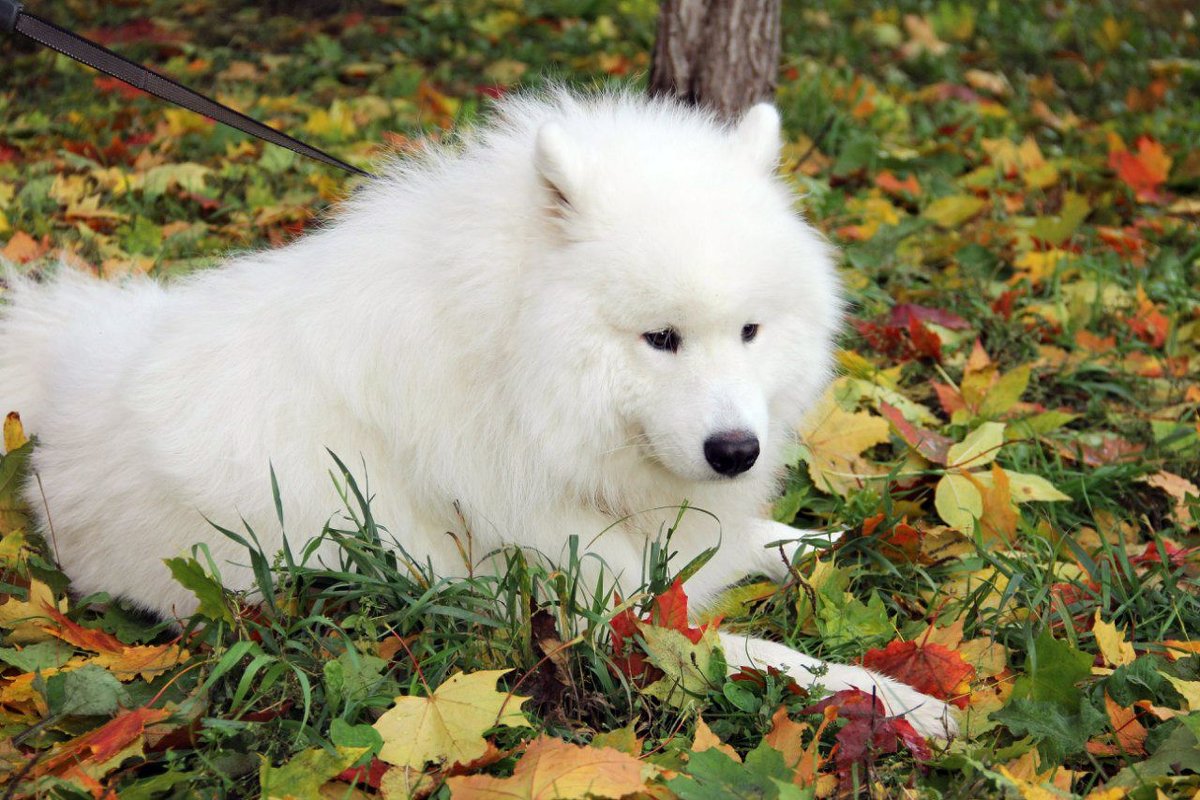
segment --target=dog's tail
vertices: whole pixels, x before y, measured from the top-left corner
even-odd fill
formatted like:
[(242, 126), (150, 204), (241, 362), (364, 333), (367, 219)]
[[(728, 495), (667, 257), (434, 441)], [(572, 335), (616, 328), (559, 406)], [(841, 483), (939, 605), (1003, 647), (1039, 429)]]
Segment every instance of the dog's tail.
[(63, 265), (43, 281), (19, 274), (9, 265), (0, 263), (0, 271), (5, 289), (0, 301), (0, 418), (12, 411), (20, 413), (27, 434), (36, 432), (37, 420), (46, 403), (56, 366), (69, 346), (69, 333), (75, 322), (95, 311), (96, 305), (118, 288), (78, 270)]

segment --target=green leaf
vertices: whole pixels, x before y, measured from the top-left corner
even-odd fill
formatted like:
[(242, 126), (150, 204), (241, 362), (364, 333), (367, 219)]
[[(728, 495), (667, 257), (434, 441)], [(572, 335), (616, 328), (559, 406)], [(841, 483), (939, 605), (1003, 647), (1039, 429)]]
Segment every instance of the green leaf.
[(1048, 630), (1043, 630), (1034, 643), (1034, 647), (1026, 664), (1026, 673), (1014, 682), (1013, 697), (1056, 703), (1069, 713), (1079, 708), (1081, 693), (1076, 684), (1090, 676), (1093, 656), (1075, 649), (1066, 642), (1054, 639)]
[(976, 522), (982, 515), (983, 509), (982, 496), (978, 488), (971, 479), (958, 472), (948, 472), (942, 476), (935, 489), (935, 506), (941, 518), (950, 526), (969, 534), (973, 533)]
[(225, 593), (220, 583), (208, 575), (200, 563), (194, 558), (177, 557), (164, 560), (175, 580), (196, 595), (200, 602), (197, 612), (211, 620), (232, 623), (235, 619), (225, 600)]
[(723, 752), (714, 748), (691, 754), (686, 767), (686, 777), (681, 775), (667, 782), (667, 787), (682, 800), (792, 800), (798, 796), (794, 793), (782, 794), (780, 784), (789, 785), (792, 779), (781, 753), (766, 745), (760, 745), (748, 754), (744, 763), (739, 763)]
[(273, 767), (267, 758), (263, 756), (260, 771), (261, 800), (286, 800), (292, 798), (314, 798), (322, 796), (319, 787), (356, 762), (366, 752), (365, 748), (338, 747), (333, 750), (315, 748), (302, 752), (280, 767)]
[(57, 639), (52, 639), (47, 641), (28, 645), (19, 650), (12, 648), (0, 648), (0, 659), (24, 673), (57, 668), (66, 663), (74, 653), (73, 647)]
[(1029, 229), (1030, 235), (1050, 244), (1058, 245), (1070, 238), (1090, 213), (1092, 209), (1085, 196), (1067, 190), (1063, 195), (1061, 210), (1057, 216), (1044, 217), (1037, 219)]
[(1069, 711), (1058, 702), (1015, 698), (1002, 709), (993, 713), (991, 718), (1002, 723), (1016, 736), (1032, 736), (1038, 743), (1038, 748), (1044, 764), (1061, 764), (1067, 757), (1083, 751), (1089, 738), (1104, 729), (1107, 719), (1105, 714), (1080, 697), (1074, 711)]
[(1079, 418), (1080, 415), (1059, 411), (1048, 411), (1025, 418), (1011, 422), (1005, 432), (1005, 440), (1010, 441), (1022, 438), (1030, 438), (1051, 432)]
[(360, 703), (366, 700), (383, 682), (382, 674), (387, 666), (387, 661), (376, 656), (347, 652), (340, 653), (337, 659), (327, 662), (323, 667), (326, 686), (329, 694), (347, 703)]
[(719, 640), (715, 626), (706, 630), (698, 643), (693, 644), (685, 635), (674, 629), (656, 626), (644, 626), (640, 632), (649, 661), (664, 672), (664, 676), (646, 688), (645, 693), (663, 700), (677, 707), (684, 707), (723, 682), (726, 671), (726, 662), (719, 646)]
[(115, 714), (120, 708), (129, 706), (129, 695), (124, 686), (108, 671), (96, 665), (86, 665), (78, 669), (51, 676), (46, 682), (46, 697), (52, 713), (67, 716), (109, 716)]
[(1004, 441), (1004, 424), (996, 422), (984, 422), (965, 437), (963, 441), (950, 447), (947, 454), (948, 466), (969, 469), (975, 469), (986, 465), (995, 459)]
[(383, 739), (379, 732), (371, 725), (365, 723), (353, 725), (340, 718), (336, 718), (331, 722), (330, 739), (335, 745), (345, 748), (361, 748), (376, 754), (383, 745)]
[(762, 700), (740, 682), (726, 681), (722, 687), (722, 694), (738, 709), (747, 713), (756, 713), (762, 705)]
[(818, 615), (818, 629), (824, 642), (831, 646), (849, 643), (854, 643), (866, 648), (880, 643), (894, 635), (894, 628), (888, 617), (886, 607), (877, 592), (873, 592), (866, 604), (851, 596), (844, 597), (841, 604), (823, 604)]
[(1017, 403), (1027, 387), (1030, 379), (1031, 371), (1031, 365), (1023, 365), (1001, 376), (987, 393), (980, 405), (979, 412), (980, 416), (991, 418), (999, 417), (1008, 411)]
[(946, 229), (956, 228), (980, 213), (986, 205), (986, 201), (973, 195), (955, 195), (937, 199), (922, 211), (922, 216), (934, 222), (939, 226)]

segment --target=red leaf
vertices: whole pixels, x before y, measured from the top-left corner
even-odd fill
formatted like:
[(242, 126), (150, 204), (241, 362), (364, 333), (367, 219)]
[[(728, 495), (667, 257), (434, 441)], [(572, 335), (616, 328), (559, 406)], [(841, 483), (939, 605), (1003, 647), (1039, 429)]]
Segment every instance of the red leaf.
[(939, 644), (895, 640), (883, 649), (868, 650), (863, 659), (864, 666), (882, 672), (915, 688), (922, 692), (953, 703), (964, 709), (968, 703), (969, 683), (975, 676), (975, 669), (964, 661), (961, 655)]
[(917, 318), (913, 318), (908, 321), (907, 329), (914, 353), (919, 357), (925, 357), (937, 362), (941, 361), (941, 341), (938, 335), (926, 327)]
[(966, 409), (966, 404), (961, 393), (956, 387), (935, 381), (931, 381), (932, 386), (944, 411), (947, 415), (951, 415), (956, 411)]
[[(690, 636), (687, 621), (688, 599), (680, 581), (677, 577), (668, 590), (655, 598), (650, 617), (651, 624), (660, 627), (670, 628)], [(698, 635), (692, 642), (698, 641)]]
[(919, 427), (909, 422), (898, 409), (886, 403), (881, 403), (880, 412), (893, 426), (897, 432), (907, 444), (933, 463), (946, 465), (948, 457), (948, 450), (954, 443), (952, 439)]
[(951, 330), (965, 330), (970, 328), (970, 324), (963, 318), (949, 311), (908, 303), (897, 304), (892, 308), (889, 320), (889, 324), (904, 327), (908, 327), (913, 319), (923, 322), (932, 323)]
[(384, 773), (388, 771), (390, 765), (382, 761), (374, 756), (367, 767), (351, 767), (338, 774), (335, 779), (361, 786), (366, 786), (372, 789), (378, 789)]
[[(1184, 565), (1192, 554), (1200, 550), (1200, 546), (1184, 548), (1163, 539), (1162, 546), (1172, 567), (1180, 567)], [(1155, 542), (1148, 542), (1142, 553), (1129, 559), (1131, 563), (1137, 565), (1162, 564), (1162, 559)]]
[(883, 703), (879, 698), (858, 689), (851, 689), (838, 692), (816, 704), (800, 711), (806, 714), (824, 713), (830, 707), (835, 708), (838, 716), (848, 720), (835, 737), (838, 744), (835, 760), (843, 784), (852, 777), (854, 764), (863, 764), (869, 768), (878, 755), (896, 752), (902, 744), (919, 760), (929, 760), (933, 755), (924, 740), (904, 717), (889, 717), (885, 715)]
[(116, 92), (124, 99), (133, 99), (139, 97), (149, 96), (146, 92), (130, 85), (127, 83), (116, 78), (105, 76), (97, 76), (93, 78), (93, 85), (98, 89), (104, 92)]

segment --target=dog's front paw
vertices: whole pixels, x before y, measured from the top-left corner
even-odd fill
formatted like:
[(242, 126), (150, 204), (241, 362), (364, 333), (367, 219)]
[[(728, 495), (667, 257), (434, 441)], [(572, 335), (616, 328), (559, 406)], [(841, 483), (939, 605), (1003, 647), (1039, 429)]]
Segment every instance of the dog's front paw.
[(957, 736), (959, 730), (948, 703), (920, 692), (913, 688), (895, 681), (890, 681), (878, 687), (888, 715), (903, 716), (921, 736), (950, 740)]

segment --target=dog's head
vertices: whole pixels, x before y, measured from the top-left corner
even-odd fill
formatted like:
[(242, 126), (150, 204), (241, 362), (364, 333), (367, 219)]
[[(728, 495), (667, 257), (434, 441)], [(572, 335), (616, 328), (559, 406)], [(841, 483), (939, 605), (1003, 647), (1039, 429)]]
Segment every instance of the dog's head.
[(533, 150), (548, 246), (535, 275), (542, 296), (530, 300), (541, 309), (534, 314), (561, 359), (592, 372), (584, 384), (603, 394), (622, 423), (619, 434), (676, 476), (690, 481), (738, 478), (777, 455), (784, 440), (827, 382), (841, 303), (829, 245), (794, 212), (792, 194), (774, 174), (780, 146), (780, 119), (773, 106), (755, 105), (735, 126), (721, 127), (700, 113), (667, 104), (617, 105), (542, 123)]

